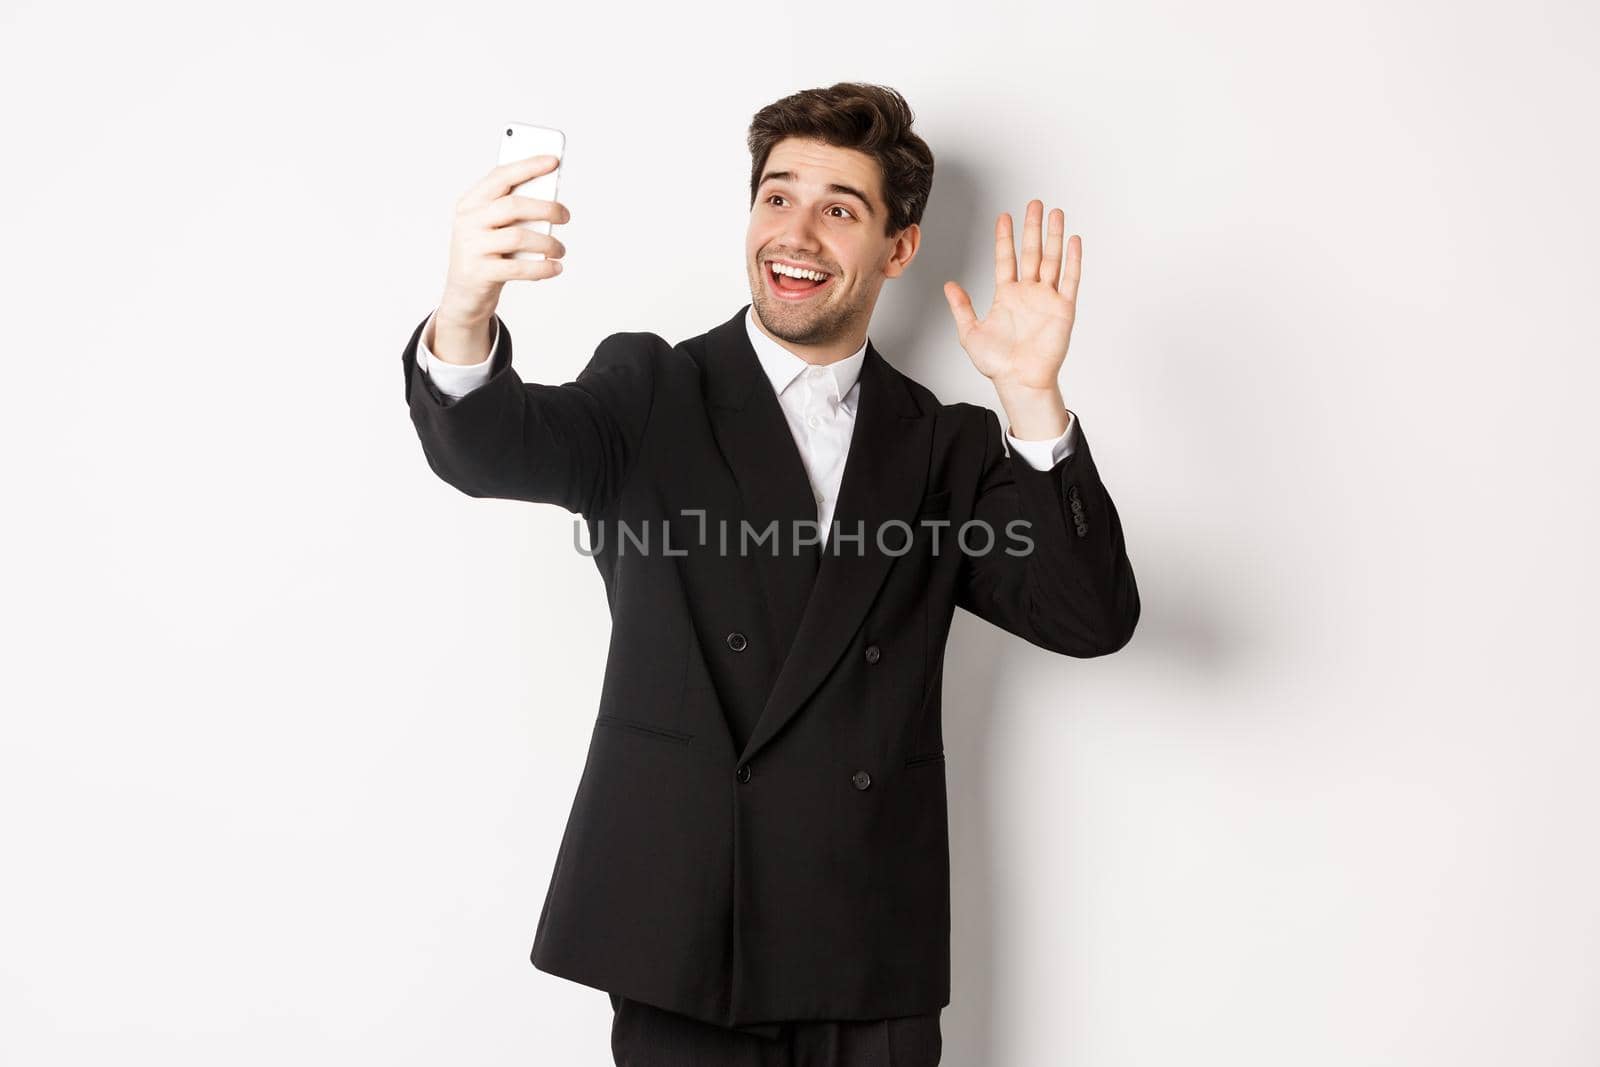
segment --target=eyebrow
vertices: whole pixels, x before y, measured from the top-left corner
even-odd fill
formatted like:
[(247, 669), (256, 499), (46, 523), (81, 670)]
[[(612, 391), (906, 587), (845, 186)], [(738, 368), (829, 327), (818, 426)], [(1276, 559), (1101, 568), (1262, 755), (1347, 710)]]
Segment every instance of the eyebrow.
[[(827, 193), (848, 195), (860, 200), (869, 216), (874, 214), (872, 205), (866, 195), (856, 188), (847, 185), (836, 183), (829, 183), (826, 187)], [(778, 181), (791, 182), (796, 181), (796, 173), (789, 171), (769, 171), (763, 175), (758, 184), (758, 190), (769, 181)]]

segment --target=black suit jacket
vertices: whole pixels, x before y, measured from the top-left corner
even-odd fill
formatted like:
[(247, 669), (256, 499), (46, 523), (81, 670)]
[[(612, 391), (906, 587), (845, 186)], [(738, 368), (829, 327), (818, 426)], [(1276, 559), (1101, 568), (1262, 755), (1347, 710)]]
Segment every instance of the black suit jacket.
[[(609, 334), (575, 382), (527, 385), (511, 366), (511, 334), (504, 321), (489, 381), (457, 402), (440, 395), (415, 362), (420, 322), (402, 354), (407, 402), (429, 466), (466, 495), (556, 503), (584, 517), (613, 618), (608, 661), (587, 755), (532, 943), (531, 963), (549, 973), (727, 1027), (803, 1019), (872, 1019), (934, 1011), (950, 1002), (948, 830), (940, 697), (944, 647), (957, 604), (1041, 647), (1078, 658), (1111, 654), (1131, 639), (1141, 608), (1117, 513), (1078, 421), (1074, 453), (1048, 472), (1008, 458), (998, 418), (984, 406), (945, 403), (888, 364), (869, 340), (859, 379), (859, 406), (834, 518), (843, 531), (821, 555), (789, 552), (790, 520), (816, 520), (815, 502), (791, 433), (744, 329), (745, 306), (718, 327), (674, 345), (647, 331)], [(995, 533), (992, 551), (976, 525), (960, 540), (956, 530), (975, 518)]]

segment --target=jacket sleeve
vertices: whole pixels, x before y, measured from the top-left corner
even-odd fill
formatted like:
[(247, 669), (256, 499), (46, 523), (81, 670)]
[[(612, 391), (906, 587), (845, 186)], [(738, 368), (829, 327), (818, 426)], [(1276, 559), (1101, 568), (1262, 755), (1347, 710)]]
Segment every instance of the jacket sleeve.
[(956, 602), (961, 607), (1042, 648), (1083, 659), (1119, 651), (1131, 638), (1140, 615), (1140, 601), (1117, 510), (1099, 475), (1079, 417), (1074, 419), (1076, 436), (1071, 453), (1049, 470), (1038, 470), (1006, 454), (998, 417), (983, 407), (985, 455), (973, 515), (993, 531), (993, 547), (980, 553), (988, 539), (980, 527), (959, 541), (963, 557)]
[[(494, 355), (498, 349), (500, 320), (495, 318), (489, 355), (482, 363), (465, 365), (452, 364), (441, 360), (430, 351), (428, 346), (429, 324), (425, 322), (418, 341), (417, 359), (426, 379), (437, 387), (437, 391), (453, 401), (460, 399), (485, 382), (494, 363)], [(435, 310), (429, 321), (436, 317)]]
[(559, 504), (573, 513), (593, 515), (620, 492), (637, 452), (651, 406), (656, 360), (671, 347), (654, 333), (626, 332), (607, 335), (574, 381), (559, 385), (525, 383), (512, 366), (512, 338), (507, 325), (496, 315), (497, 339), (488, 380), (458, 400), (443, 394), (417, 363), (417, 347), (427, 319), (417, 325), (402, 355), (406, 401), (427, 462), (438, 477), (467, 495)]

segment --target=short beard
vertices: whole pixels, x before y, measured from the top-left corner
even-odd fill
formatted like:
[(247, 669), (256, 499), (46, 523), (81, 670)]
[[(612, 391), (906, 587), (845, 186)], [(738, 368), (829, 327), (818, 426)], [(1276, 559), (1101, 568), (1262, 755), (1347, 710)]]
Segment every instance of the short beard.
[(834, 307), (808, 322), (799, 332), (781, 327), (774, 321), (776, 314), (769, 316), (764, 312), (778, 303), (778, 299), (763, 291), (754, 297), (755, 310), (769, 334), (781, 340), (800, 345), (818, 345), (827, 343), (849, 332), (854, 316), (854, 308)]

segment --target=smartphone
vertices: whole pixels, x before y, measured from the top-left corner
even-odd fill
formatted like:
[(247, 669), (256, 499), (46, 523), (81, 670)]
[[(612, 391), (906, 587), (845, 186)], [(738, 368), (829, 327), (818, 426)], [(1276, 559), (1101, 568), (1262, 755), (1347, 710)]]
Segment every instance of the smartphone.
[[(498, 164), (518, 161), (540, 155), (551, 155), (564, 159), (564, 133), (556, 129), (523, 123), (509, 122), (504, 127), (499, 146)], [(557, 200), (557, 188), (560, 169), (559, 163), (554, 170), (516, 186), (510, 191), (515, 195), (550, 200)], [(515, 224), (549, 236), (553, 223), (549, 220), (533, 220)], [(522, 250), (510, 253), (510, 258), (529, 260), (542, 260), (546, 258), (543, 252)]]

